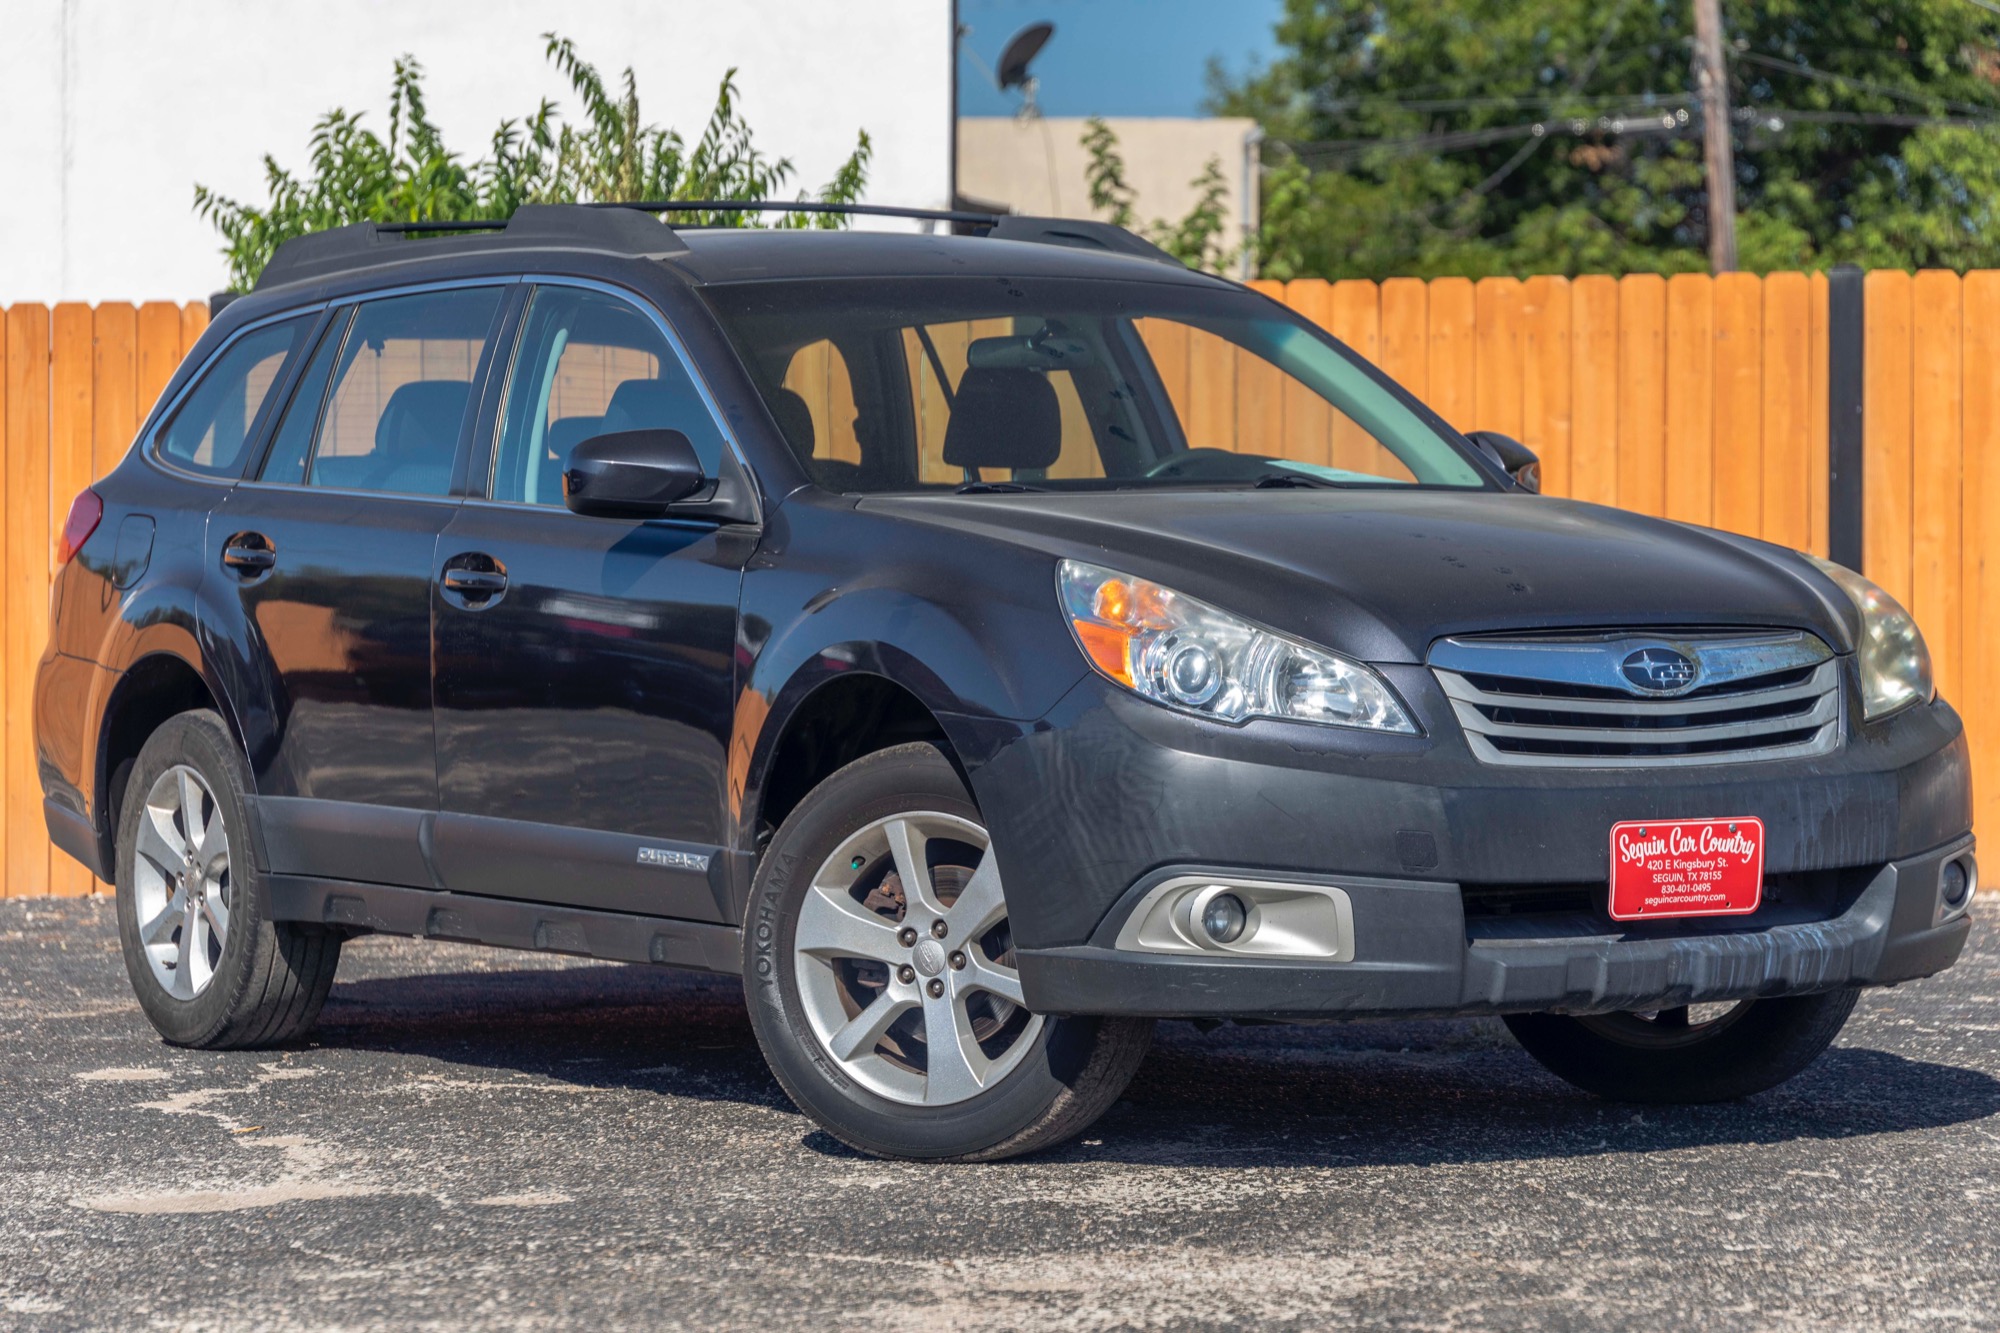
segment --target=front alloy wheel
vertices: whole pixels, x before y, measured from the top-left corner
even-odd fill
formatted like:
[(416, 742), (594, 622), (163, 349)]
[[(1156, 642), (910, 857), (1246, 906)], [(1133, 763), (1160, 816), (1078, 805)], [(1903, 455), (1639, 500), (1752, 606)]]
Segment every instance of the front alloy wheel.
[(857, 1083), (893, 1101), (934, 1107), (963, 1102), (1006, 1077), (1031, 1049), (1044, 1021), (1026, 1010), (1013, 960), (1000, 872), (985, 829), (968, 819), (927, 809), (873, 821), (845, 841), (819, 865), (800, 906), (794, 949), (797, 984), (808, 1022), (821, 1045)]
[(1045, 1148), (1079, 1132), (1104, 1112), (1125, 1088), (1150, 1043), (1151, 1020), (1037, 1015), (1027, 1007), (1015, 960), (1012, 911), (988, 826), (954, 766), (936, 746), (917, 742), (866, 754), (819, 783), (784, 819), (761, 856), (744, 929), (744, 981), (753, 1027), (774, 1074), (794, 1103), (840, 1141), (875, 1155), (925, 1160), (995, 1160)]

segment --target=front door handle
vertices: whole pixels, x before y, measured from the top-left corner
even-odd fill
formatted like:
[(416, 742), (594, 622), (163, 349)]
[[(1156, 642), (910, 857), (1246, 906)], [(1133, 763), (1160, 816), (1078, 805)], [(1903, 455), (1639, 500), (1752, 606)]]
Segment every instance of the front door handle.
[(439, 579), (441, 594), (447, 602), (464, 609), (478, 611), (497, 604), (508, 588), (509, 582), (505, 565), (485, 553), (473, 552), (457, 555), (447, 561)]
[(269, 540), (262, 533), (244, 532), (230, 537), (224, 544), (221, 558), (224, 566), (246, 578), (254, 578), (272, 569), (276, 562), (276, 553)]
[(451, 590), (470, 595), (490, 596), (504, 591), (508, 584), (507, 577), (502, 573), (476, 570), (454, 569), (445, 572), (443, 579), (444, 586)]

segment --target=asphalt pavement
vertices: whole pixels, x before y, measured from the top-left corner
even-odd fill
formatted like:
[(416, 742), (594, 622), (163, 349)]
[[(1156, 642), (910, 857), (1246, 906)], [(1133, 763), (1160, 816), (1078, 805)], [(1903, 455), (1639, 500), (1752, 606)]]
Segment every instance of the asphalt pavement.
[(1216, 1029), (1168, 1023), (1127, 1097), (1081, 1141), (1029, 1161), (978, 1167), (887, 1164), (848, 1152), (792, 1109), (761, 1063), (734, 980), (387, 938), (351, 943), (316, 1038), (292, 1051), (208, 1055), (163, 1046), (129, 997), (109, 905), (100, 899), (0, 902), (0, 1327), (31, 1329), (937, 1328), (1906, 1329), (2000, 1328), (2000, 941), (1984, 922), (1957, 969), (1867, 997), (1835, 1049), (1787, 1087), (1740, 1104), (1647, 1110), (1594, 1101), (1538, 1070), (1496, 1021)]

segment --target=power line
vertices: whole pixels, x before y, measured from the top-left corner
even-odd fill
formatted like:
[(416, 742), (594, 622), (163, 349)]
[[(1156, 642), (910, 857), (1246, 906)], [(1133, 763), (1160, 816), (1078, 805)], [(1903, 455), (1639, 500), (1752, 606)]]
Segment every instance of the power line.
[(1812, 65), (1753, 52), (1741, 52), (1734, 57), (1741, 62), (1818, 81), (1845, 86), (1908, 102), (1939, 107), (1966, 115), (2000, 116), (2000, 108), (1974, 106), (1933, 97), (1855, 77), (1818, 69)]

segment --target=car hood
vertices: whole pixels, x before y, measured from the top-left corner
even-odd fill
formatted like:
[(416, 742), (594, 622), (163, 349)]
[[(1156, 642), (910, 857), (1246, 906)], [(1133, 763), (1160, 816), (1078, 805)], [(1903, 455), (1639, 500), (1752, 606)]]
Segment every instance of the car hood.
[(1188, 490), (1161, 488), (1103, 493), (888, 496), (865, 498), (862, 508), (1149, 577), (1255, 621), (1371, 662), (1422, 662), (1433, 641), (1454, 634), (1638, 627), (1778, 627), (1810, 630), (1844, 653), (1851, 647), (1850, 619), (1831, 584), (1793, 553), (1752, 539), (1589, 504), (1521, 493), (1415, 490)]

